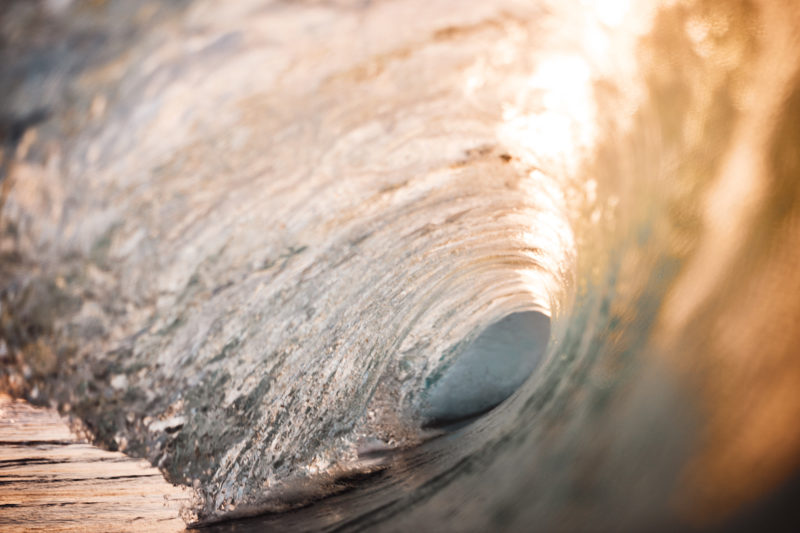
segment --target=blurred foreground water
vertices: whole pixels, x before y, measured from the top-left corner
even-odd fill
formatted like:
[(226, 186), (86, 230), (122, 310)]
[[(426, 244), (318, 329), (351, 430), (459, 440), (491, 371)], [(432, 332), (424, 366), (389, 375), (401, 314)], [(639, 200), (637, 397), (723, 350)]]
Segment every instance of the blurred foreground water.
[(251, 1), (235, 2), (10, 2), (0, 16), (0, 112), (3, 141), (0, 391), (60, 409), (103, 447), (150, 460), (170, 481), (192, 487), (196, 498), (183, 512), (187, 522), (211, 522), (269, 512), (255, 521), (220, 523), (219, 529), (563, 530), (743, 528), (787, 523), (786, 510), (764, 511), (800, 468), (800, 69), (800, 9), (793, 0), (627, 2), (620, 0), (556, 2), (421, 0)]

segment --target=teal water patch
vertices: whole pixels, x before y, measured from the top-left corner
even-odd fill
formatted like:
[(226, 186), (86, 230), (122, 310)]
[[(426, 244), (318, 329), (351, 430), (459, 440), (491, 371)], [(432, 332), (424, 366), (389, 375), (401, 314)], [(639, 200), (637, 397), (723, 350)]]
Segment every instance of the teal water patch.
[(539, 365), (545, 352), (550, 335), (550, 319), (543, 313), (531, 311), (514, 313), (489, 326), (445, 369), (440, 374), (440, 378), (431, 384), (425, 394), (421, 414), (428, 424), (435, 425), (466, 419), (490, 410), (514, 393)]

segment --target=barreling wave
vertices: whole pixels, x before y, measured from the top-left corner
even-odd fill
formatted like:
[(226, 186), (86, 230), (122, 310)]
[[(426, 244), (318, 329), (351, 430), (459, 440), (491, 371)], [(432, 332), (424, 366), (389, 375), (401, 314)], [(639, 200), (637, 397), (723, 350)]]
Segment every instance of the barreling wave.
[[(725, 485), (735, 473), (711, 456), (755, 462), (761, 448), (731, 445), (728, 412), (745, 409), (724, 393), (745, 380), (736, 363), (720, 363), (712, 376), (704, 365), (723, 351), (724, 327), (706, 339), (701, 332), (740, 304), (732, 282), (768, 276), (739, 255), (745, 246), (769, 265), (791, 264), (797, 256), (753, 246), (757, 233), (719, 231), (720, 209), (736, 228), (779, 224), (759, 216), (797, 217), (796, 187), (763, 167), (784, 142), (769, 134), (782, 128), (796, 58), (775, 69), (772, 85), (758, 81), (769, 42), (789, 59), (793, 41), (782, 33), (764, 37), (758, 27), (783, 24), (767, 6), (656, 4), (409, 1), (399, 2), (241, 2), (224, 6), (203, 2), (177, 7), (127, 32), (112, 24), (103, 30), (120, 49), (80, 60), (81, 42), (63, 53), (72, 70), (47, 72), (58, 97), (17, 88), (10, 107), (49, 107), (54, 117), (15, 144), (17, 161), (3, 212), (6, 249), (3, 337), (13, 358), (2, 380), (7, 391), (69, 411), (100, 444), (153, 461), (170, 481), (193, 486), (197, 494), (186, 519), (203, 523), (273, 511), (253, 526), (407, 530), (421, 523), (454, 530), (637, 527), (655, 521), (666, 526), (725, 513), (774, 485), (798, 448), (787, 444), (758, 479), (709, 496), (703, 487)], [(751, 417), (782, 416), (800, 401), (787, 391), (783, 408), (752, 410)], [(797, 233), (791, 223), (766, 240), (783, 247)], [(764, 358), (796, 373), (775, 343)], [(742, 167), (751, 169), (755, 186), (736, 179)], [(781, 269), (785, 286), (796, 286), (797, 273)], [(774, 114), (752, 107), (755, 93)]]

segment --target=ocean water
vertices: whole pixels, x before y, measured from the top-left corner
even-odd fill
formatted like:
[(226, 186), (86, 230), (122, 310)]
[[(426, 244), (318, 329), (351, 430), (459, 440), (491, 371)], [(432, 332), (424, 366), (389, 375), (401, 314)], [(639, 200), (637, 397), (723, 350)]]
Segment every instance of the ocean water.
[(170, 481), (195, 488), (185, 519), (225, 530), (520, 530), (697, 529), (725, 527), (789, 480), (800, 465), (800, 367), (796, 347), (800, 338), (799, 43), (794, 34), (800, 11), (792, 2), (460, 1), (246, 1), (233, 3), (13, 2), (2, 19), (3, 161), (2, 263), (2, 390), (58, 408), (101, 445), (152, 461)]

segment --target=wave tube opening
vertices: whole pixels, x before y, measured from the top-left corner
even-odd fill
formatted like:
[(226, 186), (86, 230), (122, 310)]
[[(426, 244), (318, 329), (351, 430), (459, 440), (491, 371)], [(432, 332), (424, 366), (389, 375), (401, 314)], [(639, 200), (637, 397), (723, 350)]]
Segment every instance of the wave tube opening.
[(431, 379), (424, 396), (421, 414), (426, 425), (433, 426), (462, 421), (484, 413), (495, 407), (517, 390), (541, 363), (550, 335), (550, 318), (541, 312), (529, 311), (511, 314), (492, 324), (479, 334), (436, 379)]

